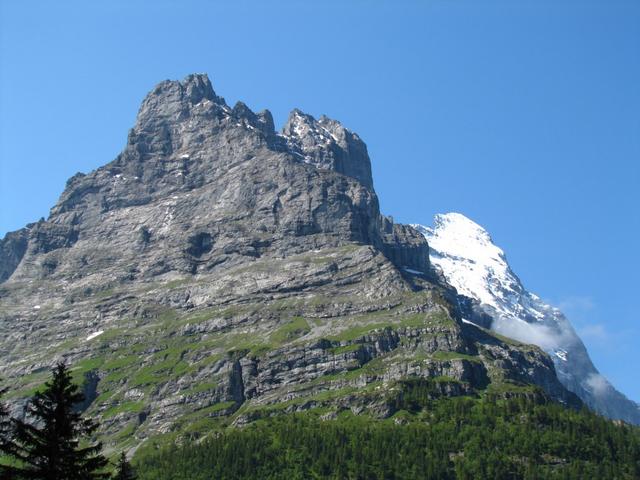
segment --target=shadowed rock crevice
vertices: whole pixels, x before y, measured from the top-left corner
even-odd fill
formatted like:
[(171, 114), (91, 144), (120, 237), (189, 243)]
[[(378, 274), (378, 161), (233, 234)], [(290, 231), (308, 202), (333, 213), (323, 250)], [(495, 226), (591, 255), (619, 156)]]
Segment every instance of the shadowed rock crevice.
[(83, 380), (81, 386), (84, 397), (84, 401), (74, 406), (76, 411), (83, 412), (89, 408), (98, 395), (98, 386), (100, 378), (97, 370), (92, 370), (83, 374)]
[(206, 232), (200, 232), (195, 235), (191, 236), (188, 241), (188, 247), (186, 251), (191, 255), (195, 257), (200, 257), (205, 254), (211, 251), (213, 247), (213, 238), (211, 234)]

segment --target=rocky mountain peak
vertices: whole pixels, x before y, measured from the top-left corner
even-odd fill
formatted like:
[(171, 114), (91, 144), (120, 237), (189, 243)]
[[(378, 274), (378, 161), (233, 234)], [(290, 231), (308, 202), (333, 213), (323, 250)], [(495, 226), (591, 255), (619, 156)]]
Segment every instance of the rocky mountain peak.
[[(124, 151), (113, 161), (88, 174), (78, 174), (71, 178), (48, 219), (33, 226), (28, 243), (7, 240), (2, 246), (7, 258), (2, 277), (38, 275), (54, 276), (74, 270), (77, 276), (94, 270), (84, 251), (97, 234), (124, 245), (117, 248), (112, 264), (138, 265), (131, 277), (164, 275), (172, 272), (195, 273), (233, 263), (250, 261), (264, 255), (287, 255), (313, 248), (335, 246), (348, 242), (360, 242), (377, 248), (396, 264), (426, 272), (428, 265), (427, 241), (410, 228), (383, 222), (372, 183), (370, 162), (364, 142), (338, 122), (324, 117), (318, 120), (295, 109), (281, 134), (276, 134), (270, 111), (255, 113), (241, 101), (231, 108), (215, 93), (207, 75), (191, 75), (180, 81), (162, 81), (145, 97)], [(42, 272), (42, 262), (32, 260), (43, 252), (57, 258)]]
[(216, 95), (209, 78), (207, 74), (190, 74), (182, 80), (166, 80), (158, 84), (145, 98), (142, 103), (141, 111), (148, 109), (151, 103), (158, 104), (165, 104), (177, 102), (187, 102), (193, 105), (197, 104), (204, 100), (225, 104), (224, 100)]
[(181, 81), (166, 80), (158, 84), (145, 98), (142, 103), (137, 116), (134, 132), (138, 134), (157, 131), (168, 123), (176, 122), (198, 114), (230, 110), (223, 98), (217, 96), (206, 74), (191, 74)]
[(244, 102), (238, 101), (232, 109), (232, 116), (238, 120), (243, 121), (249, 126), (260, 130), (266, 137), (271, 139), (276, 134), (273, 117), (270, 111), (266, 109), (255, 114)]
[(200, 102), (202, 99), (215, 100), (221, 100), (216, 95), (207, 74), (193, 74), (189, 75), (181, 82), (179, 82), (185, 90), (185, 92), (190, 101), (195, 104)]
[(319, 168), (333, 170), (356, 179), (369, 188), (373, 188), (373, 181), (371, 171), (371, 165), (366, 146), (359, 136), (347, 129), (338, 122), (323, 115), (318, 119), (297, 109), (294, 109), (282, 129), (282, 134), (292, 152), (305, 162), (314, 165)]

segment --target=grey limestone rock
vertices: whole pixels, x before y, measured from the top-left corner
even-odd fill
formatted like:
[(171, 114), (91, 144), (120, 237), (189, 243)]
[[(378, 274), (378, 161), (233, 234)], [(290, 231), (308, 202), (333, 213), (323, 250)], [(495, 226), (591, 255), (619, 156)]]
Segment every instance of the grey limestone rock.
[(311, 116), (295, 109), (291, 113), (282, 130), (282, 134), (285, 138), (288, 146), (293, 153), (307, 163), (314, 165), (318, 168), (333, 170), (358, 180), (366, 187), (373, 189), (373, 183), (369, 158), (366, 146), (362, 140), (354, 133), (343, 127), (340, 123), (325, 116), (317, 120)]
[(29, 232), (29, 226), (17, 231), (8, 233), (4, 238), (0, 240), (0, 282), (4, 281), (10, 277), (22, 259), (27, 249)]
[[(353, 242), (373, 245), (389, 255), (392, 261), (424, 270), (428, 268), (427, 242), (408, 227), (393, 226), (379, 214), (378, 200), (372, 188), (370, 162), (363, 142), (336, 122), (323, 118), (317, 122), (304, 114), (304, 125), (320, 125), (335, 137), (314, 154), (317, 162), (301, 161), (296, 148), (311, 149), (310, 130), (300, 130), (290, 118), (281, 136), (277, 139), (269, 111), (256, 114), (240, 102), (232, 110), (215, 93), (205, 75), (191, 75), (182, 82), (166, 81), (159, 84), (144, 100), (124, 151), (112, 162), (87, 175), (76, 175), (71, 179), (49, 218), (32, 229), (23, 268), (3, 257), (7, 277), (10, 268), (16, 268), (15, 279), (59, 271), (64, 275), (86, 276), (98, 270), (105, 276), (104, 264), (121, 271), (125, 264), (134, 277), (155, 276), (170, 272), (191, 273), (213, 269), (223, 263), (270, 254), (285, 255), (315, 248)], [(33, 257), (57, 250), (54, 269)], [(297, 111), (292, 118), (303, 118)]]

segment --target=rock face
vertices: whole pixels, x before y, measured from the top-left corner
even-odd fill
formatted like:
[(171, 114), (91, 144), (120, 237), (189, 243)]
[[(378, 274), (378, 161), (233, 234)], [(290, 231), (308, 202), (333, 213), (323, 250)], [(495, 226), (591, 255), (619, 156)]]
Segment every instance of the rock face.
[(304, 161), (322, 169), (330, 169), (359, 180), (366, 187), (373, 189), (373, 183), (370, 164), (366, 146), (358, 136), (346, 129), (338, 122), (323, 116), (317, 121), (311, 116), (296, 109), (292, 112), (283, 128), (283, 135), (290, 150)]
[(17, 231), (8, 233), (4, 238), (0, 240), (0, 282), (7, 280), (15, 270), (18, 265), (21, 261), (26, 251), (28, 242), (29, 232), (29, 226)]
[[(24, 246), (25, 233), (12, 235), (24, 239), (2, 258), (5, 278), (14, 267), (13, 280), (37, 277), (62, 278), (72, 271), (75, 278), (98, 274), (103, 280), (120, 282), (123, 268), (131, 281), (168, 272), (193, 274), (265, 254), (288, 254), (351, 242), (371, 244), (417, 269), (428, 269), (427, 243), (410, 229), (395, 227), (379, 215), (378, 200), (372, 188), (370, 164), (364, 143), (334, 120), (293, 113), (282, 134), (276, 134), (270, 112), (254, 114), (241, 102), (231, 110), (214, 92), (206, 75), (193, 75), (181, 82), (162, 82), (144, 100), (124, 151), (113, 162), (89, 174), (72, 176), (48, 220), (34, 225), (22, 263), (16, 262)], [(327, 131), (331, 138), (321, 137), (317, 130)], [(105, 267), (113, 273), (107, 279)], [(302, 162), (299, 151), (307, 155)]]
[(640, 424), (640, 406), (616, 390), (595, 368), (584, 345), (565, 316), (557, 309), (543, 302), (539, 297), (525, 289), (517, 276), (513, 273), (502, 250), (494, 244), (486, 230), (461, 214), (436, 215), (433, 228), (415, 225), (416, 229), (422, 232), (429, 242), (431, 262), (441, 271), (448, 282), (455, 287), (468, 307), (465, 313), (470, 320), (517, 340), (538, 345), (551, 355), (560, 380), (565, 387), (576, 394), (590, 407), (603, 415), (613, 419), (621, 419), (630, 423)]
[(453, 289), (430, 270), (427, 241), (413, 227), (395, 224), (380, 213), (366, 147), (359, 137), (326, 116), (319, 120), (295, 110), (281, 132), (276, 132), (269, 111), (254, 113), (241, 102), (230, 108), (214, 91), (206, 75), (190, 75), (183, 81), (163, 81), (145, 98), (124, 150), (114, 161), (90, 173), (72, 176), (49, 217), (7, 236), (0, 245), (0, 376), (11, 380), (16, 398), (44, 380), (52, 363), (63, 358), (73, 366), (92, 401), (85, 407), (102, 418), (105, 438), (112, 444), (134, 446), (148, 437), (174, 431), (193, 431), (219, 421), (242, 423), (262, 415), (321, 406), (385, 416), (393, 413), (386, 396), (395, 383), (409, 377), (431, 379), (435, 395), (494, 394), (544, 395), (575, 406), (581, 402), (558, 382), (552, 361), (541, 349), (493, 336), (489, 331), (463, 322)]

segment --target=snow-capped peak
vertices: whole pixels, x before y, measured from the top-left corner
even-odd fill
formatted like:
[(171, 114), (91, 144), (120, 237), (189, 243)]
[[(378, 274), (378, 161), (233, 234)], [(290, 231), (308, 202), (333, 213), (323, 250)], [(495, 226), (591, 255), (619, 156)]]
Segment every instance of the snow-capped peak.
[[(430, 262), (435, 268), (440, 269), (447, 282), (456, 289), (458, 293), (477, 302), (474, 308), (491, 317), (491, 329), (509, 337), (528, 343), (535, 344), (546, 350), (554, 361), (559, 380), (595, 410), (611, 418), (620, 418), (640, 425), (640, 411), (638, 405), (626, 398), (598, 373), (591, 361), (585, 347), (568, 320), (557, 308), (547, 304), (534, 294), (527, 291), (510, 267), (503, 250), (494, 244), (488, 232), (482, 227), (460, 213), (436, 214), (433, 228), (415, 224), (411, 225), (428, 239)], [(468, 320), (462, 320), (468, 324), (475, 324)]]
[(459, 213), (436, 214), (433, 228), (414, 225), (428, 240), (430, 249), (431, 263), (442, 269), (449, 283), (457, 289), (458, 293), (477, 300), (482, 304), (490, 306), (503, 314), (513, 310), (512, 294), (522, 294), (522, 288), (518, 279), (509, 267), (504, 252), (494, 244), (488, 232), (478, 224)]

